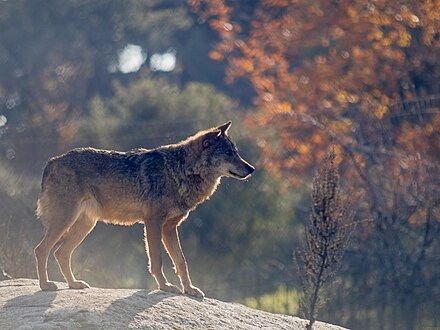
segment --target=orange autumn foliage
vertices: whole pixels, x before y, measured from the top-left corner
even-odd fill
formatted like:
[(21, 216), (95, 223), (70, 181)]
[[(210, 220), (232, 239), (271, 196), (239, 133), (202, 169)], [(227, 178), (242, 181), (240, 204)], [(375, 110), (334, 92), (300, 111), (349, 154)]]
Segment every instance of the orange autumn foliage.
[[(348, 181), (356, 196), (359, 191), (358, 216), (366, 220), (356, 229), (353, 255), (343, 277), (346, 283), (358, 283), (343, 299), (347, 304), (335, 309), (351, 310), (351, 315), (368, 315), (366, 323), (352, 324), (352, 328), (422, 328), (434, 316), (425, 316), (425, 323), (413, 317), (429, 309), (440, 287), (434, 284), (440, 275), (438, 267), (432, 266), (438, 261), (440, 226), (440, 1), (426, 0), (415, 1), (397, 0), (348, 1), (270, 0), (252, 1), (190, 0), (191, 7), (219, 33), (220, 41), (213, 49), (213, 59), (227, 61), (226, 81), (232, 83), (238, 79), (247, 79), (256, 91), (255, 110), (246, 115), (245, 124), (256, 132), (262, 156), (260, 166), (294, 186), (299, 186), (310, 181), (312, 174), (325, 157), (332, 144), (335, 149), (342, 179)], [(391, 306), (391, 315), (383, 308), (366, 310), (355, 303), (366, 300), (377, 306)], [(358, 289), (361, 283), (370, 283), (363, 291)]]
[[(265, 165), (271, 172), (286, 176), (294, 185), (309, 176), (325, 156), (330, 144), (337, 144), (356, 166), (346, 171), (352, 178), (359, 177), (359, 170), (380, 171), (379, 166), (369, 166), (375, 152), (391, 154), (397, 157), (412, 157), (416, 151), (410, 146), (421, 145), (432, 146), (419, 151), (425, 161), (435, 162), (440, 160), (439, 150), (421, 130), (430, 130), (429, 136), (440, 136), (440, 125), (427, 124), (439, 118), (440, 66), (440, 1), (410, 1), (309, 1), (305, 0), (285, 1), (265, 0), (258, 2), (238, 2), (222, 0), (190, 0), (190, 6), (219, 33), (220, 41), (211, 52), (212, 59), (227, 61), (226, 80), (232, 82), (238, 78), (246, 78), (251, 82), (257, 94), (257, 109), (246, 121), (250, 127), (258, 128), (264, 142), (262, 149)], [(431, 103), (420, 105), (419, 98), (427, 98)], [(414, 140), (404, 142), (401, 136)]]

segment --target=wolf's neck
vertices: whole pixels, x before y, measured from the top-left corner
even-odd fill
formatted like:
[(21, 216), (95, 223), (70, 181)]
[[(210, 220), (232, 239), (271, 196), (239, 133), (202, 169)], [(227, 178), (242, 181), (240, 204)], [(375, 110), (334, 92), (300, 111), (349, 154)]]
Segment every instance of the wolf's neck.
[(195, 206), (209, 198), (216, 190), (220, 182), (220, 177), (217, 175), (208, 171), (204, 171), (195, 169), (196, 171), (187, 173), (182, 183), (183, 183), (179, 188), (179, 192), (183, 199), (187, 201), (189, 204), (193, 204), (190, 208), (194, 208)]
[(179, 187), (179, 194), (181, 198), (184, 205), (190, 210), (194, 209), (197, 205), (210, 198), (217, 188), (220, 182), (220, 177), (215, 177), (209, 178), (198, 175), (188, 175)]
[[(210, 171), (209, 167), (204, 166), (199, 158), (187, 153), (182, 154), (179, 151), (173, 155), (174, 160), (167, 164), (169, 168), (168, 169), (176, 185), (181, 200), (181, 204), (190, 210), (194, 209), (199, 204), (210, 197), (215, 191), (220, 181), (220, 177), (216, 174)], [(172, 164), (178, 168), (171, 168)]]

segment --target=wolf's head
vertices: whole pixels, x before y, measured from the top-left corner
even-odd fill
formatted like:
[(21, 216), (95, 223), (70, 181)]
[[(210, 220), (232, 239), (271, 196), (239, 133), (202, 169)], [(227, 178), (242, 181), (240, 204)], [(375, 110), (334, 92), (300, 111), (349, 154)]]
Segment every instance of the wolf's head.
[(254, 167), (247, 162), (239, 155), (237, 147), (227, 134), (231, 125), (231, 121), (210, 130), (201, 135), (198, 140), (201, 153), (201, 158), (204, 164), (209, 167), (211, 171), (215, 172), (220, 176), (227, 176), (243, 180), (250, 176), (255, 169)]

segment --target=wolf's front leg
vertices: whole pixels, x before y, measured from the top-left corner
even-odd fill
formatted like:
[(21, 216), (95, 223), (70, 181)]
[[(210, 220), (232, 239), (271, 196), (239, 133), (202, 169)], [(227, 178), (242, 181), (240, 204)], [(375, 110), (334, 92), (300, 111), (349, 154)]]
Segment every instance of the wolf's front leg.
[(167, 251), (171, 258), (174, 264), (177, 273), (181, 280), (184, 292), (185, 293), (192, 296), (203, 298), (204, 294), (201, 290), (196, 287), (192, 285), (188, 269), (186, 260), (181, 247), (179, 238), (178, 234), (177, 225), (180, 221), (180, 218), (175, 218), (167, 221), (163, 226), (163, 241)]
[(155, 279), (158, 285), (158, 288), (161, 290), (172, 293), (181, 293), (179, 288), (169, 283), (164, 275), (163, 270), (161, 252), (162, 228), (162, 222), (152, 219), (145, 221), (144, 231), (146, 244), (146, 248), (147, 254), (149, 258), (149, 270)]

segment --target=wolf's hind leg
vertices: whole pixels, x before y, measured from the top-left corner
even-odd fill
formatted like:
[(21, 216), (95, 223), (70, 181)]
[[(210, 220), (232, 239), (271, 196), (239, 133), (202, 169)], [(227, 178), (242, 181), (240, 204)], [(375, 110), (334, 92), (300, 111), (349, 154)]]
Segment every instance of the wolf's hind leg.
[(89, 285), (85, 281), (76, 280), (72, 272), (71, 265), (71, 258), (74, 251), (81, 243), (84, 239), (92, 230), (95, 227), (96, 221), (90, 218), (86, 214), (81, 214), (78, 219), (69, 229), (64, 235), (62, 244), (57, 249), (54, 253), (54, 255), (57, 261), (61, 271), (66, 281), (71, 289), (80, 289), (89, 288)]
[(49, 254), (52, 249), (60, 239), (68, 227), (63, 223), (58, 223), (49, 223), (45, 235), (40, 243), (36, 247), (34, 250), (35, 255), (37, 264), (37, 271), (41, 290), (46, 291), (52, 291), (57, 290), (57, 286), (54, 282), (48, 281), (47, 265), (48, 259)]
[(181, 291), (175, 286), (169, 283), (164, 275), (163, 270), (161, 252), (162, 226), (160, 221), (149, 221), (145, 221), (145, 230), (146, 248), (149, 259), (149, 269), (156, 281), (160, 290), (169, 292), (174, 293), (181, 293)]
[[(74, 222), (77, 218), (78, 214), (77, 204), (70, 196), (63, 198), (64, 196), (53, 198), (54, 194), (50, 195), (46, 192), (41, 197), (39, 201), (39, 214), (46, 228), (44, 237), (34, 250), (37, 264), (37, 272), (41, 289), (44, 291), (49, 290), (56, 290), (57, 288), (56, 284), (48, 280), (47, 268), (48, 256), (55, 245), (59, 242), (63, 235)], [(59, 203), (60, 199), (65, 200), (65, 203)]]
[(181, 218), (175, 218), (169, 220), (164, 224), (163, 229), (163, 241), (167, 251), (172, 260), (175, 267), (177, 273), (180, 278), (183, 288), (184, 293), (192, 296), (199, 297), (204, 297), (204, 293), (199, 289), (192, 285), (188, 269), (186, 260), (181, 247), (179, 238), (178, 234), (177, 225), (180, 221)]

